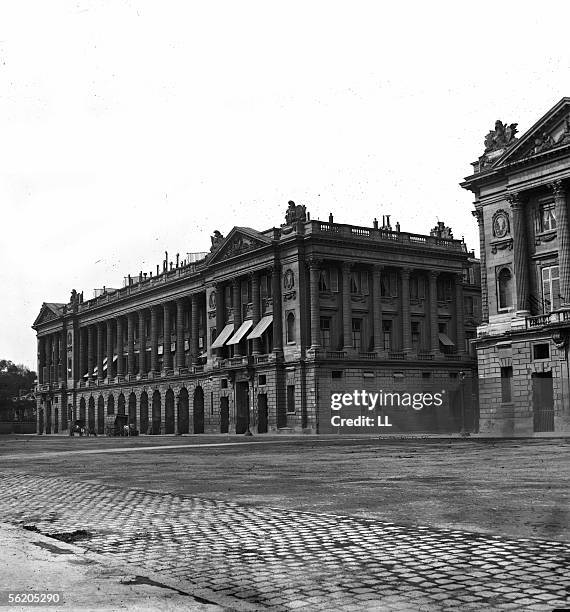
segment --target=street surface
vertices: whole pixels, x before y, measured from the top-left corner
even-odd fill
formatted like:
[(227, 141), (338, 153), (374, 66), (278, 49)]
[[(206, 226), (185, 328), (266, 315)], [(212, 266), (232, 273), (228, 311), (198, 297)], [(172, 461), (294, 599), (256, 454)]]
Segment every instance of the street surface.
[(503, 441), (282, 439), (244, 442), (239, 438), (205, 437), (157, 437), (126, 440), (45, 438), (1, 439), (0, 511), (4, 521), (26, 533), (51, 535), (140, 575), (161, 576), (180, 593), (169, 591), (169, 602), (199, 594), (193, 605), (217, 604), (225, 608), (293, 610), (547, 610), (568, 606), (570, 551), (568, 540), (568, 443), (564, 440)]

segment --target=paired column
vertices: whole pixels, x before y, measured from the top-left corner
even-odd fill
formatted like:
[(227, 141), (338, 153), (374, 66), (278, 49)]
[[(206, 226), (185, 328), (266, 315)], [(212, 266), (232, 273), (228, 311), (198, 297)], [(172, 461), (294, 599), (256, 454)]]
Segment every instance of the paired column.
[(554, 193), (558, 248), (558, 259), (560, 284), (561, 306), (566, 309), (570, 308), (570, 235), (568, 223), (568, 215), (566, 201), (566, 190), (562, 180), (558, 180), (550, 185)]
[(170, 303), (163, 304), (163, 364), (164, 370), (168, 370), (172, 369), (171, 339), (171, 332)]
[(79, 374), (77, 378), (81, 382), (88, 369), (87, 364), (87, 354), (88, 350), (87, 343), (87, 328), (83, 327), (79, 327)]
[(282, 313), (281, 288), (281, 279), (280, 281), (281, 265), (276, 260), (271, 270), (272, 295), (273, 311), (273, 349), (276, 354), (282, 355), (283, 349), (283, 336)]
[(198, 345), (199, 323), (199, 312), (198, 293), (191, 294), (191, 356), (193, 364), (197, 364), (198, 360), (199, 344)]
[[(232, 284), (233, 304), (234, 322), (236, 329), (241, 325), (242, 321), (242, 314), (241, 291), (241, 282), (239, 278), (234, 279)], [(239, 344), (234, 344), (234, 356), (239, 358), (240, 354), (240, 349)]]
[(351, 264), (346, 262), (342, 266), (342, 282), (343, 292), (342, 296), (343, 312), (343, 347), (345, 351), (352, 349), (352, 321), (351, 298)]
[(151, 306), (151, 323), (150, 327), (151, 341), (151, 360), (150, 369), (152, 373), (158, 372), (158, 306)]
[(185, 367), (184, 335), (184, 302), (182, 298), (176, 300), (176, 364), (177, 368), (181, 368)]
[(45, 347), (45, 337), (37, 337), (37, 358), (38, 376), (38, 380), (40, 384), (44, 384), (44, 371)]
[(516, 289), (516, 311), (521, 313), (528, 313), (529, 292), (528, 291), (528, 274), (527, 267), (528, 263), (527, 250), (527, 244), (525, 232), (524, 209), (523, 202), (518, 193), (513, 193), (506, 197), (511, 207), (513, 219), (513, 236), (514, 270)]
[(107, 377), (109, 381), (114, 378), (114, 365), (113, 361), (114, 353), (113, 330), (113, 319), (106, 320), (107, 340), (106, 346), (107, 350)]
[(103, 370), (104, 352), (104, 323), (97, 323), (97, 366), (98, 372), (97, 376), (98, 380), (103, 380), (104, 376)]
[(436, 355), (439, 351), (439, 336), (437, 292), (437, 281), (439, 273), (433, 270), (429, 272), (429, 294), (430, 328), (430, 339), (431, 351)]
[(411, 342), (410, 309), (410, 288), (409, 283), (411, 270), (407, 268), (401, 268), (401, 282), (402, 288), (401, 305), (402, 327), (402, 352), (411, 352), (412, 346)]
[(145, 315), (145, 311), (141, 310), (139, 313), (139, 375), (145, 375), (147, 371), (146, 368), (146, 334)]
[(51, 368), (52, 362), (52, 355), (51, 353), (52, 349), (52, 345), (51, 338), (49, 335), (45, 337), (45, 346), (44, 344), (45, 352), (45, 380), (44, 382), (48, 383), (52, 382)]
[(456, 337), (457, 353), (465, 353), (465, 340), (464, 317), (464, 303), (463, 280), (462, 274), (458, 274), (455, 276), (456, 308)]
[(119, 316), (116, 320), (117, 351), (117, 366), (116, 370), (117, 376), (123, 377), (125, 373), (124, 370), (124, 362), (123, 355), (124, 351), (123, 338), (123, 317)]
[(135, 313), (128, 313), (127, 318), (127, 371), (130, 376), (135, 375), (135, 354), (134, 341), (135, 319)]
[(311, 334), (311, 349), (319, 349), (321, 345), (320, 340), (320, 311), (319, 288), (319, 282), (320, 262), (314, 258), (309, 261), (310, 314)]
[[(259, 322), (261, 318), (260, 291), (260, 276), (258, 271), (251, 273), (252, 293), (252, 311), (253, 327), (255, 327)], [(252, 345), (252, 354), (257, 355), (260, 353), (260, 338), (254, 338)]]
[(373, 343), (374, 351), (377, 352), (383, 350), (382, 323), (381, 281), (381, 275), (384, 267), (380, 265), (374, 265), (372, 271), (372, 277), (373, 283), (372, 291), (373, 327)]
[[(215, 297), (215, 312), (216, 330), (216, 334), (219, 335), (224, 327), (224, 312), (225, 308), (224, 301), (224, 288), (222, 283), (218, 282), (214, 283)], [(213, 349), (216, 351), (217, 355), (221, 357), (223, 352), (223, 346), (218, 349)], [(209, 342), (215, 340), (215, 339), (209, 339)]]
[(471, 212), (476, 219), (478, 224), (480, 245), (480, 259), (481, 281), (481, 299), (482, 321), (483, 323), (488, 322), (489, 318), (488, 295), (487, 279), (485, 237), (483, 208), (478, 208)]
[(60, 335), (57, 331), (53, 336), (53, 343), (54, 347), (53, 349), (54, 371), (54, 382), (60, 382)]
[(93, 325), (89, 325), (87, 328), (88, 354), (87, 363), (88, 361), (88, 381), (93, 381), (93, 373), (95, 365), (95, 330)]

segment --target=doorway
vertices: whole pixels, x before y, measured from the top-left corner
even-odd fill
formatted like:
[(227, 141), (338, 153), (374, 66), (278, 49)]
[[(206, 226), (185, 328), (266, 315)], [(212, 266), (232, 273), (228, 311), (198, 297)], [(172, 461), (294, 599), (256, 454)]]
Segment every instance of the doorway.
[(245, 434), (249, 427), (249, 384), (246, 380), (245, 382), (236, 382), (236, 434)]
[(552, 371), (545, 373), (536, 373), (532, 375), (533, 401), (533, 418), (534, 432), (550, 432), (554, 431), (554, 413), (553, 386)]
[(268, 429), (268, 413), (267, 394), (258, 394), (258, 434), (267, 433)]
[(229, 399), (226, 395), (220, 398), (220, 433), (229, 433)]

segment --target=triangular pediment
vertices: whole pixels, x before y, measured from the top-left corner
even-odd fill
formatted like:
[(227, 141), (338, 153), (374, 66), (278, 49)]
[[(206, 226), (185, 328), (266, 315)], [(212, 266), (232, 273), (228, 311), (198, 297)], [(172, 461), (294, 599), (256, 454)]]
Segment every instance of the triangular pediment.
[(570, 98), (565, 97), (552, 108), (511, 146), (491, 162), (494, 169), (514, 162), (526, 160), (566, 145), (570, 145)]
[(271, 240), (266, 236), (253, 229), (244, 227), (234, 227), (225, 238), (223, 238), (213, 245), (212, 250), (207, 259), (208, 265), (236, 257), (249, 252), (266, 247), (271, 244)]
[(34, 328), (43, 324), (59, 318), (62, 314), (64, 304), (50, 303), (43, 303), (39, 313), (36, 319), (33, 324)]

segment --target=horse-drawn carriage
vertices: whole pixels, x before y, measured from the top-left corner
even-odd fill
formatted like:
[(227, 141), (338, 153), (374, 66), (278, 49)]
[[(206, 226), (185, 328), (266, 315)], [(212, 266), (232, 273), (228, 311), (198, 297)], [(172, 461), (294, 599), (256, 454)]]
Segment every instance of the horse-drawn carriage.
[(72, 422), (70, 429), (70, 435), (73, 436), (77, 433), (80, 437), (85, 436), (98, 436), (95, 430), (88, 427), (84, 419), (77, 419)]
[(114, 415), (108, 415), (105, 420), (105, 433), (107, 437), (124, 436), (137, 436), (139, 433), (137, 429), (132, 424), (128, 423), (128, 416), (123, 414), (116, 414)]

